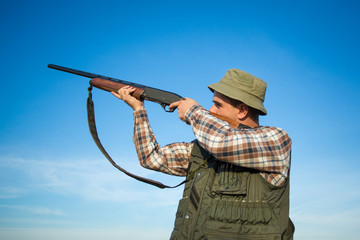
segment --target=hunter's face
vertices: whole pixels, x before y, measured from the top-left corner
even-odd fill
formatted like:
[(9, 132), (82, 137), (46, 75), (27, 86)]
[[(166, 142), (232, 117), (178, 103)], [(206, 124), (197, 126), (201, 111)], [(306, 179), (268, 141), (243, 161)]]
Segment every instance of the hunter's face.
[(223, 116), (235, 121), (239, 121), (238, 120), (239, 109), (231, 104), (231, 99), (227, 97), (216, 91), (214, 91), (213, 102), (213, 104), (211, 108), (210, 107), (210, 112), (214, 112), (215, 113)]

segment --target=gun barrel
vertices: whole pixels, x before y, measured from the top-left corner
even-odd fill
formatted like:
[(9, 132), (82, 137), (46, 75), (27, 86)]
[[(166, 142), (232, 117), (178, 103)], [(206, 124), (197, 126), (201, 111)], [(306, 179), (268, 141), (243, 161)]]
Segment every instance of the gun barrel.
[(62, 71), (77, 75), (90, 78), (99, 78), (117, 82), (127, 85), (133, 86), (139, 88), (143, 88), (147, 87), (147, 86), (123, 80), (110, 77), (92, 73), (87, 72), (74, 69), (61, 66), (52, 64), (48, 64), (48, 68), (52, 68), (53, 69)]
[(87, 77), (90, 78), (94, 78), (99, 75), (86, 72), (78, 70), (65, 67), (57, 65), (52, 64), (48, 64), (48, 68), (52, 68), (53, 69), (62, 71), (74, 74), (81, 76)]

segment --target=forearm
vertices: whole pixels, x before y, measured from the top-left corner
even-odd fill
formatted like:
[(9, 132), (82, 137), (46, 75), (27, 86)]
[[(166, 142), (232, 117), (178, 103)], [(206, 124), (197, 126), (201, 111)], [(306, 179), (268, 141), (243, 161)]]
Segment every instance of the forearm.
[(133, 139), (136, 149), (140, 163), (143, 167), (173, 175), (179, 175), (181, 176), (186, 175), (187, 168), (191, 150), (193, 145), (192, 143), (176, 143), (168, 145), (162, 147), (158, 144), (150, 126), (147, 115), (146, 110), (142, 109), (134, 112), (134, 134)]

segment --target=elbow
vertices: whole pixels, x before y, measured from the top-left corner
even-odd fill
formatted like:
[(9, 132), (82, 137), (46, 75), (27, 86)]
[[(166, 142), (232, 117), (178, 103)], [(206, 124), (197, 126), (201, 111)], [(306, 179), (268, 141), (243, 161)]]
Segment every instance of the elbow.
[(147, 169), (151, 169), (149, 164), (148, 163), (148, 159), (140, 159), (139, 164), (140, 162), (140, 166), (142, 166), (142, 167)]

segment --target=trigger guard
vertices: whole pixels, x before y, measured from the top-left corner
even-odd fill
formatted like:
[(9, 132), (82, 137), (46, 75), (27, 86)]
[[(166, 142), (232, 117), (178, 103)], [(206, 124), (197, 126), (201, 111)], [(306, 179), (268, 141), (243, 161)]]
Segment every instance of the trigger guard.
[(175, 110), (176, 109), (172, 109), (166, 108), (170, 105), (162, 103), (161, 105), (166, 112), (174, 112)]

